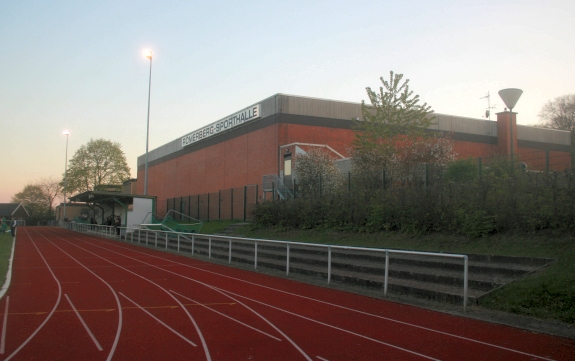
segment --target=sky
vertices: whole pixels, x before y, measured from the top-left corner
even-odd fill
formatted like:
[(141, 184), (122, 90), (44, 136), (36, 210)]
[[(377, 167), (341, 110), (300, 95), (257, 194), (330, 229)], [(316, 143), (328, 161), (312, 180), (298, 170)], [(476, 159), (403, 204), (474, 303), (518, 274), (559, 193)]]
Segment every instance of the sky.
[(313, 1), (249, 1), (148, 1), (144, 0), (54, 1), (4, 0), (0, 2), (0, 153), (3, 165), (0, 171), (0, 203), (6, 203), (26, 186), (46, 177), (63, 177), (66, 160), (66, 130), (70, 131), (67, 156), (71, 158), (79, 147), (94, 139), (104, 138), (120, 144), (135, 178), (137, 157), (145, 153), (150, 61), (141, 54), (145, 48), (153, 50), (149, 150), (155, 148), (277, 93), (354, 102), (367, 101), (365, 87), (379, 88), (381, 75), (387, 79), (390, 71), (403, 74), (410, 82), (411, 89), (437, 113), (479, 118), (485, 114), (487, 100), (481, 98), (491, 93), (492, 115), (506, 107), (497, 94), (503, 88), (520, 88), (524, 92), (514, 109), (519, 124), (529, 125), (539, 123), (538, 114), (545, 103), (559, 96), (575, 93), (575, 1), (445, 0), (432, 1)]

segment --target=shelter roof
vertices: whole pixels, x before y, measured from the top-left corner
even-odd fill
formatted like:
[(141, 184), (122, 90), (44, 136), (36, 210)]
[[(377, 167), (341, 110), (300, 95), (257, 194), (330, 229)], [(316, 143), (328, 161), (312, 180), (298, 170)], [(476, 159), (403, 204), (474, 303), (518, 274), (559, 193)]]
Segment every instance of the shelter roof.
[(118, 201), (125, 204), (133, 204), (133, 199), (136, 198), (154, 199), (157, 197), (152, 196), (133, 194), (128, 194), (119, 192), (103, 191), (89, 191), (72, 196), (68, 199), (74, 202), (99, 203), (106, 203), (111, 202)]

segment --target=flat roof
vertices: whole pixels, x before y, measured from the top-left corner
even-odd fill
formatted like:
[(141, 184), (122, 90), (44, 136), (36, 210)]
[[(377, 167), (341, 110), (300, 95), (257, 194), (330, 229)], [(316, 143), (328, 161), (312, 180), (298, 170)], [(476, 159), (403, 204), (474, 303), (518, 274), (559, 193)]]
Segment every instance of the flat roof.
[(152, 199), (156, 199), (156, 196), (152, 196), (135, 194), (128, 194), (119, 192), (101, 191), (89, 191), (72, 196), (68, 199), (75, 202), (96, 203), (104, 203), (110, 201), (119, 201), (125, 204), (133, 204), (133, 199), (136, 198)]

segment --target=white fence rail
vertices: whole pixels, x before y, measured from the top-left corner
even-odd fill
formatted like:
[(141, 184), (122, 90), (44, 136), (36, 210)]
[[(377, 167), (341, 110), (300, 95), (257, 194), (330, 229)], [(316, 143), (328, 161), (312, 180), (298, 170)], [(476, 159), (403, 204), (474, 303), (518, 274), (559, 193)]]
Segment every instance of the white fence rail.
[(390, 255), (416, 255), (426, 257), (436, 257), (456, 259), (461, 259), (463, 263), (463, 287), (462, 294), (464, 311), (466, 312), (468, 296), (468, 255), (453, 254), (374, 248), (355, 247), (317, 244), (298, 242), (259, 239), (202, 234), (163, 231), (140, 228), (132, 228), (85, 224), (60, 222), (61, 227), (85, 233), (92, 234), (114, 239), (123, 239), (127, 242), (143, 244), (157, 248), (159, 243), (166, 251), (170, 247), (180, 253), (182, 245), (191, 246), (191, 254), (195, 255), (196, 245), (199, 240), (207, 241), (208, 253), (208, 258), (212, 258), (212, 240), (224, 241), (228, 243), (228, 264), (232, 262), (232, 247), (234, 242), (253, 243), (253, 265), (256, 270), (258, 266), (258, 244), (265, 244), (282, 245), (286, 250), (285, 265), (286, 277), (290, 272), (290, 247), (297, 246), (304, 246), (308, 248), (316, 248), (327, 252), (327, 283), (331, 284), (332, 266), (332, 250), (339, 250), (364, 251), (374, 254), (385, 254), (384, 275), (384, 282), (383, 293), (386, 298), (388, 291), (389, 279)]

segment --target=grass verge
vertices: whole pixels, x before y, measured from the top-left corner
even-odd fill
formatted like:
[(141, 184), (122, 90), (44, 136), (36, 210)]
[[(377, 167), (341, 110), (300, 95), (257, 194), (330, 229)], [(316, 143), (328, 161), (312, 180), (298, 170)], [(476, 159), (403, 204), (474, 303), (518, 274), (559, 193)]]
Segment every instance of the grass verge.
[(411, 235), (391, 232), (373, 233), (350, 233), (327, 231), (280, 230), (274, 229), (254, 229), (247, 226), (237, 231), (247, 237), (288, 240), (326, 244), (357, 246), (471, 254), (483, 254), (556, 258), (558, 261), (540, 271), (514, 282), (482, 299), (481, 307), (541, 318), (558, 320), (573, 324), (575, 323), (575, 236), (561, 232), (542, 232), (534, 234), (502, 234), (474, 239), (460, 236), (438, 234), (426, 235)]
[(238, 223), (242, 222), (238, 220), (216, 220), (214, 221), (204, 222), (200, 231), (200, 233), (205, 234), (216, 234), (220, 232), (226, 228), (230, 225), (237, 223)]
[(0, 287), (3, 285), (6, 279), (6, 275), (8, 268), (9, 259), (11, 254), (12, 244), (12, 238), (11, 234), (7, 233), (3, 234), (0, 233)]

